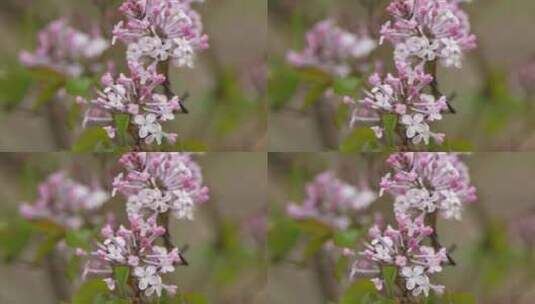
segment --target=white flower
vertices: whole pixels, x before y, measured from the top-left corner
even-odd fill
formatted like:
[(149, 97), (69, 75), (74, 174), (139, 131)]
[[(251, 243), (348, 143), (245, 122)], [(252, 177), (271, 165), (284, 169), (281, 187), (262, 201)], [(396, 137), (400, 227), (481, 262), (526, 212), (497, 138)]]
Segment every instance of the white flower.
[(158, 124), (156, 120), (156, 115), (152, 113), (150, 113), (145, 116), (141, 115), (136, 115), (134, 121), (135, 124), (139, 125), (139, 134), (140, 138), (145, 138), (151, 134), (158, 132), (158, 128), (161, 132), (161, 125)]
[(382, 139), (383, 135), (384, 129), (378, 126), (372, 126), (374, 127), (370, 127), (374, 133), (376, 137), (380, 139), (381, 137)]
[(160, 276), (156, 275), (156, 276), (151, 277), (150, 282), (149, 280), (150, 286), (145, 292), (145, 295), (149, 297), (152, 296), (153, 293), (156, 292), (157, 296), (161, 298), (162, 290), (164, 287), (162, 280)]
[(174, 214), (177, 219), (186, 219), (193, 220), (194, 216), (193, 211), (194, 203), (193, 199), (190, 194), (186, 192), (181, 190), (177, 190), (172, 193), (176, 196), (176, 199), (173, 203)]
[(429, 139), (431, 135), (430, 128), (428, 124), (424, 122), (424, 117), (421, 113), (417, 113), (412, 116), (408, 115), (402, 115), (401, 123), (407, 126), (406, 131), (406, 136), (411, 139), (414, 144), (418, 144), (424, 141), (426, 145), (429, 143)]
[(145, 267), (136, 267), (134, 273), (138, 280), (139, 281), (138, 286), (140, 290), (145, 290), (155, 282), (157, 282), (157, 278), (160, 278), (160, 285), (161, 283), (161, 279), (156, 273), (156, 267), (154, 266), (149, 266)]
[[(408, 290), (412, 290), (422, 285), (429, 284), (429, 280), (428, 278), (424, 273), (424, 269), (422, 266), (418, 265), (411, 268), (412, 267), (403, 267), (401, 273), (401, 274), (405, 279), (406, 283), (406, 287)], [(427, 288), (427, 293), (429, 289), (430, 288)], [(417, 292), (419, 293), (421, 290)]]
[(106, 284), (109, 289), (113, 291), (114, 289), (115, 291), (115, 280), (111, 278), (108, 278), (103, 280)]
[(441, 214), (447, 219), (454, 218), (457, 220), (461, 220), (462, 216), (462, 205), (461, 201), (455, 192), (450, 190), (445, 190), (440, 193), (443, 197), (443, 199), (440, 204)]

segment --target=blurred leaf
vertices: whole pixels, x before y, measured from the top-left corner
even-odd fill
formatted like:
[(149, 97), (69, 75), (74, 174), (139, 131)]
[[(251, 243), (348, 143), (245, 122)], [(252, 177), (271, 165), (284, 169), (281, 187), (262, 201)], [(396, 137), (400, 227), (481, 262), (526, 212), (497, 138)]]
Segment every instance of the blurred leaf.
[(313, 84), (311, 88), (308, 91), (304, 98), (303, 106), (300, 109), (305, 110), (317, 103), (321, 101), (325, 93), (330, 86), (329, 83), (316, 83), (318, 84)]
[(330, 239), (332, 235), (330, 234), (326, 234), (324, 235), (318, 235), (314, 236), (308, 241), (303, 253), (303, 263), (304, 263), (310, 258), (320, 251), (324, 244)]
[(130, 268), (125, 266), (117, 266), (119, 267), (114, 267), (114, 278), (116, 281), (118, 289), (121, 295), (125, 295), (128, 286), (127, 285), (130, 274)]
[(346, 104), (341, 104), (337, 107), (335, 115), (335, 121), (336, 127), (340, 129), (344, 126), (350, 124), (348, 123), (349, 119), (349, 112), (350, 110), (348, 105)]
[(349, 258), (346, 256), (341, 256), (336, 262), (335, 269), (335, 273), (336, 277), (339, 282), (348, 277), (349, 262)]
[(44, 220), (37, 220), (31, 221), (31, 225), (36, 228), (39, 232), (49, 235), (53, 235), (64, 234), (66, 229), (62, 226), (52, 221), (43, 219)]
[(333, 232), (332, 228), (326, 224), (320, 221), (313, 219), (308, 219), (304, 220), (298, 220), (297, 223), (298, 227), (304, 232), (314, 237), (332, 236)]
[(382, 269), (382, 274), (383, 276), (386, 289), (389, 295), (392, 296), (394, 295), (395, 286), (395, 282), (397, 274), (397, 268), (393, 266), (384, 266)]
[(342, 142), (340, 146), (340, 151), (344, 153), (355, 153), (372, 150), (375, 150), (379, 148), (379, 144), (376, 138), (374, 133), (372, 129), (365, 127), (354, 129)]
[(74, 129), (80, 122), (80, 115), (81, 109), (80, 105), (76, 103), (72, 103), (72, 104), (67, 115), (67, 123), (70, 130)]
[(64, 235), (62, 234), (53, 234), (47, 236), (44, 241), (41, 242), (36, 251), (35, 258), (34, 256), (33, 262), (37, 264), (40, 264), (44, 258), (52, 253), (55, 249), (59, 242), (63, 239)]
[(358, 280), (353, 283), (344, 293), (341, 297), (339, 304), (348, 304), (365, 303), (363, 300), (371, 295), (377, 295), (378, 293), (375, 288), (372, 282), (368, 280)]
[(316, 68), (302, 68), (297, 70), (300, 78), (306, 82), (313, 84), (321, 84), (329, 86), (331, 86), (333, 82), (331, 75), (320, 69)]
[(394, 147), (395, 145), (395, 132), (397, 125), (397, 115), (390, 114), (386, 114), (385, 116), (384, 114), (382, 120), (386, 139), (389, 147)]
[(207, 144), (199, 140), (181, 140), (179, 139), (177, 143), (173, 146), (171, 146), (169, 151), (173, 151), (194, 152), (206, 152), (210, 149), (209, 148)]
[(299, 84), (299, 77), (296, 71), (284, 65), (276, 65), (272, 69), (269, 76), (268, 85), (269, 94), (271, 107), (275, 110), (279, 110), (285, 106), (291, 99), (294, 95), (296, 91)]
[(9, 262), (15, 259), (20, 256), (23, 251), (28, 245), (31, 238), (33, 229), (31, 225), (22, 219), (19, 219), (8, 223), (0, 232), (0, 249), (3, 253), (3, 256), (6, 261)]
[(351, 229), (349, 230), (343, 231), (339, 231), (334, 234), (334, 242), (336, 246), (343, 248), (353, 248), (361, 235), (360, 231), (356, 229)]
[(174, 299), (173, 304), (208, 304), (208, 301), (205, 296), (199, 293), (189, 292), (191, 293), (187, 293), (180, 295), (176, 295), (175, 300)]
[(72, 147), (72, 151), (78, 153), (93, 152), (99, 148), (103, 145), (109, 145), (111, 142), (106, 132), (103, 128), (99, 127), (92, 127), (84, 130), (84, 131), (73, 145)]
[(91, 240), (93, 236), (93, 235), (92, 231), (88, 230), (69, 230), (66, 234), (65, 239), (68, 246), (74, 249), (80, 248), (82, 249), (89, 250), (91, 247)]
[(103, 295), (109, 294), (110, 293), (107, 287), (105, 282), (101, 279), (92, 279), (94, 280), (89, 280), (84, 283), (78, 290), (73, 297), (72, 304), (97, 304), (96, 300)]
[(39, 81), (52, 82), (66, 81), (65, 80), (65, 76), (58, 72), (52, 69), (44, 67), (39, 67), (41, 68), (33, 68), (29, 69), (30, 75), (35, 79)]
[(65, 85), (65, 88), (68, 94), (72, 96), (79, 96), (86, 97), (89, 95), (91, 87), (93, 83), (92, 79), (88, 77), (82, 77), (78, 78), (72, 78), (68, 79)]
[(268, 242), (267, 244), (271, 258), (275, 260), (278, 260), (286, 256), (289, 251), (294, 248), (298, 240), (300, 232), (299, 227), (292, 221), (282, 216), (278, 216), (271, 224), (268, 233)]
[(360, 79), (356, 77), (351, 77), (347, 78), (338, 78), (334, 80), (334, 86), (333, 84), (334, 91), (336, 94), (344, 96), (348, 96), (353, 95), (358, 88), (360, 83)]
[(0, 76), (0, 103), (4, 107), (9, 110), (15, 107), (22, 102), (28, 91), (32, 83), (32, 79), (27, 71), (18, 67), (14, 68), (9, 68), (3, 72)]
[(50, 80), (50, 81), (42, 83), (39, 93), (32, 107), (33, 110), (37, 110), (46, 104), (52, 101), (55, 97), (59, 91), (64, 85), (63, 80)]
[(122, 146), (127, 145), (128, 139), (128, 129), (130, 122), (130, 115), (122, 114), (115, 114), (114, 117), (115, 126), (118, 138)]
[(81, 259), (78, 255), (73, 255), (69, 260), (67, 264), (66, 270), (66, 274), (68, 278), (71, 282), (74, 281), (79, 278), (80, 274), (81, 266)]

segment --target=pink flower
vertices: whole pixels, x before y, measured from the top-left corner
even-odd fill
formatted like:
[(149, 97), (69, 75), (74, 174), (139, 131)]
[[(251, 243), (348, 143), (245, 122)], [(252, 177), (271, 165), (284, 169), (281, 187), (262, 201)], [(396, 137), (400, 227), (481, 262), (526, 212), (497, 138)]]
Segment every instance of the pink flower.
[(89, 258), (84, 271), (84, 278), (89, 275), (103, 276), (109, 289), (114, 290), (117, 283), (113, 275), (114, 268), (120, 266), (131, 268), (130, 274), (138, 287), (148, 298), (155, 293), (159, 298), (162, 294), (162, 289), (173, 295), (176, 291), (176, 286), (164, 284), (162, 280), (162, 274), (175, 271), (174, 265), (183, 265), (183, 261), (177, 248), (169, 250), (155, 244), (156, 240), (165, 234), (165, 228), (157, 224), (155, 215), (151, 217), (146, 221), (140, 216), (129, 216), (130, 228), (121, 226), (115, 231), (109, 226), (103, 230), (103, 241), (97, 244), (97, 248), (89, 254)]
[(446, 67), (454, 66), (460, 68), (462, 64), (463, 52), (476, 48), (476, 37), (470, 33), (470, 26), (468, 18), (465, 12), (460, 9), (458, 0), (393, 0), (387, 9), (394, 20), (385, 23), (381, 30), (381, 41), (385, 39), (394, 44), (395, 50), (395, 61), (410, 64), (420, 64), (430, 61), (438, 60)]
[(20, 208), (20, 213), (25, 219), (32, 220), (48, 220), (71, 229), (78, 229), (89, 224), (96, 224), (102, 220), (95, 212), (99, 210), (109, 198), (109, 195), (98, 187), (90, 187), (75, 181), (67, 177), (65, 173), (61, 172), (57, 172), (49, 176), (44, 182), (39, 185), (38, 192), (38, 199), (32, 204), (23, 204)]
[(120, 10), (126, 17), (126, 21), (119, 22), (113, 30), (114, 41), (118, 39), (127, 44), (127, 61), (154, 63), (170, 60), (178, 67), (193, 67), (196, 52), (208, 48), (208, 37), (203, 32), (203, 27), (200, 16), (191, 6), (192, 0), (127, 0), (121, 5)]
[(375, 193), (366, 188), (360, 189), (338, 179), (330, 172), (326, 172), (317, 176), (313, 182), (308, 184), (306, 188), (306, 196), (304, 201), (301, 205), (293, 204), (289, 205), (286, 212), (292, 217), (296, 219), (306, 219), (313, 218), (323, 222), (337, 229), (346, 229), (351, 225), (353, 216), (357, 213), (368, 208), (370, 204), (374, 202), (377, 197)]
[(404, 129), (405, 136), (415, 144), (425, 143), (429, 145), (429, 139), (433, 138), (438, 143), (442, 142), (444, 134), (431, 132), (429, 123), (442, 119), (441, 113), (447, 109), (446, 97), (435, 98), (423, 91), (432, 82), (432, 76), (424, 72), (423, 66), (412, 68), (403, 63), (397, 63), (397, 75), (388, 74), (383, 79), (376, 73), (369, 77), (370, 89), (364, 91), (364, 97), (357, 101), (350, 97), (345, 97), (344, 102), (353, 107), (350, 123), (352, 127), (358, 122), (380, 124), (372, 127), (377, 138), (383, 138), (383, 131), (381, 121), (386, 114), (397, 116), (398, 125)]
[(464, 204), (472, 202), (476, 199), (475, 187), (470, 184), (468, 169), (457, 154), (453, 153), (397, 153), (389, 157), (387, 161), (393, 172), (384, 176), (381, 182), (381, 192), (385, 191), (394, 196), (395, 200), (394, 206), (396, 214), (417, 214), (438, 212), (446, 219), (461, 219)]
[(87, 72), (85, 66), (90, 66), (94, 68), (98, 68), (98, 59), (109, 46), (109, 43), (101, 36), (97, 33), (89, 34), (79, 31), (68, 25), (67, 20), (61, 19), (52, 22), (38, 33), (38, 48), (32, 53), (26, 51), (22, 51), (19, 56), (21, 63), (26, 66), (31, 68), (44, 67), (52, 69), (66, 76), (77, 77)]
[(137, 135), (149, 144), (156, 140), (159, 145), (164, 137), (170, 142), (174, 142), (175, 134), (162, 132), (161, 123), (175, 118), (174, 113), (181, 111), (179, 96), (175, 96), (170, 99), (156, 92), (157, 87), (165, 82), (165, 77), (157, 72), (155, 63), (146, 68), (134, 62), (129, 63), (130, 75), (121, 74), (115, 79), (108, 73), (101, 78), (102, 89), (97, 92), (97, 97), (89, 101), (79, 96), (77, 101), (82, 104), (87, 104), (91, 107), (86, 111), (83, 126), (90, 124), (97, 124), (105, 127), (110, 139), (115, 137), (115, 129), (111, 126), (114, 122), (114, 115), (121, 114), (132, 116), (130, 121), (138, 126), (139, 131)]
[(335, 22), (331, 20), (325, 20), (316, 24), (306, 35), (306, 48), (300, 53), (293, 51), (289, 52), (287, 56), (288, 63), (300, 68), (307, 67), (315, 67), (333, 75), (342, 77), (347, 76), (359, 67), (359, 61), (367, 58), (376, 47), (377, 43), (366, 34), (358, 35), (344, 30), (336, 26)]
[(193, 219), (195, 205), (208, 201), (208, 188), (204, 186), (200, 167), (192, 158), (191, 154), (179, 153), (130, 153), (123, 156), (120, 161), (127, 171), (118, 175), (113, 182), (114, 193), (118, 191), (128, 199), (127, 206), (127, 211), (130, 215), (143, 214), (153, 214), (170, 212), (178, 219)]

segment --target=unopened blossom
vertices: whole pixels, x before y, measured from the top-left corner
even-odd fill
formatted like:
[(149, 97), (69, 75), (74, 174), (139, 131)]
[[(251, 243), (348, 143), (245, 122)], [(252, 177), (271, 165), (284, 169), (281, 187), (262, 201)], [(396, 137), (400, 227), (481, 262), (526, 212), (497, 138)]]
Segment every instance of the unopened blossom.
[(364, 249), (356, 254), (348, 250), (347, 254), (357, 255), (356, 259), (351, 268), (351, 279), (370, 278), (378, 290), (382, 290), (385, 281), (381, 270), (385, 267), (396, 267), (398, 276), (403, 280), (403, 288), (414, 296), (428, 295), (431, 290), (437, 293), (443, 293), (444, 286), (431, 283), (430, 276), (442, 271), (442, 267), (448, 260), (445, 248), (435, 249), (424, 244), (424, 240), (433, 233), (433, 229), (425, 224), (423, 215), (413, 219), (405, 215), (396, 215), (397, 227), (388, 226), (384, 231), (379, 225), (374, 225), (369, 231), (370, 242), (364, 242)]
[(176, 294), (177, 286), (164, 283), (162, 278), (163, 274), (174, 272), (176, 267), (185, 264), (177, 248), (168, 249), (156, 244), (157, 240), (165, 234), (165, 228), (158, 225), (154, 215), (146, 220), (139, 216), (129, 216), (129, 227), (120, 226), (115, 232), (110, 225), (104, 227), (101, 232), (102, 241), (98, 243), (95, 250), (89, 253), (79, 250), (78, 255), (88, 255), (88, 261), (85, 266), (83, 277), (92, 276), (102, 277), (110, 290), (115, 290), (117, 283), (114, 274), (115, 267), (130, 267), (130, 275), (135, 287), (148, 297), (155, 296), (160, 297), (164, 290), (169, 294)]
[(201, 168), (193, 159), (192, 155), (183, 153), (130, 153), (123, 156), (120, 161), (126, 172), (120, 173), (113, 182), (114, 192), (119, 192), (127, 198), (127, 211), (129, 215), (144, 214), (156, 214), (170, 212), (178, 219), (193, 219), (195, 206), (208, 201), (208, 189), (203, 183)]
[(20, 208), (20, 213), (25, 219), (32, 220), (47, 220), (71, 229), (78, 229), (86, 225), (95, 224), (99, 221), (99, 216), (95, 214), (104, 204), (109, 198), (108, 194), (98, 187), (91, 187), (77, 182), (68, 177), (64, 172), (58, 172), (51, 175), (42, 183), (38, 186), (38, 198), (33, 204), (24, 203)]
[(36, 68), (48, 68), (53, 70), (66, 76), (76, 77), (81, 75), (86, 72), (94, 72), (98, 67), (98, 59), (109, 46), (109, 42), (97, 33), (91, 34), (85, 33), (70, 26), (65, 19), (60, 19), (52, 22), (39, 32), (38, 37), (38, 44), (37, 48), (34, 52), (22, 51), (19, 56), (21, 63), (27, 67)]
[(359, 35), (345, 30), (337, 26), (334, 21), (329, 19), (317, 23), (306, 35), (306, 44), (305, 49), (300, 52), (292, 51), (288, 53), (287, 58), (288, 62), (294, 66), (301, 68), (312, 67), (320, 69), (335, 76), (344, 77), (359, 69), (363, 62), (377, 46), (377, 42), (365, 34)]
[(345, 182), (335, 177), (332, 172), (326, 172), (317, 176), (314, 181), (306, 186), (306, 195), (302, 204), (297, 204), (293, 203), (288, 206), (287, 212), (292, 218), (299, 219), (316, 219), (338, 229), (347, 229), (352, 223), (352, 218), (358, 213), (366, 209), (376, 200), (377, 196), (375, 193), (365, 187), (359, 188)]
[(470, 25), (467, 14), (459, 7), (460, 0), (393, 0), (387, 8), (393, 19), (386, 22), (381, 29), (382, 40), (386, 39), (393, 44), (395, 49), (394, 54), (396, 61), (411, 64), (419, 64), (437, 60), (447, 67), (461, 67), (464, 53), (476, 47), (476, 38), (470, 31)]
[(404, 214), (415, 215), (433, 213), (437, 212), (446, 219), (452, 219), (461, 220), (465, 204), (472, 202), (476, 199), (476, 188), (471, 184), (468, 169), (457, 153), (398, 153), (390, 156), (386, 162), (392, 170), (384, 176), (380, 184), (381, 188), (381, 193), (385, 191), (392, 195), (395, 199), (394, 208), (396, 214)]
[(118, 39), (127, 45), (127, 61), (144, 62), (149, 63), (171, 61), (178, 67), (193, 67), (196, 55), (200, 51), (208, 48), (208, 37), (204, 34), (200, 15), (191, 7), (191, 3), (200, 1), (182, 0), (127, 0), (121, 5), (120, 10), (126, 17), (126, 21), (120, 21), (113, 29), (114, 41)]
[(158, 73), (156, 65), (151, 65), (146, 68), (132, 61), (129, 65), (130, 75), (120, 74), (116, 79), (109, 73), (105, 74), (101, 79), (102, 88), (97, 91), (97, 96), (93, 99), (88, 100), (81, 97), (77, 99), (80, 104), (88, 104), (89, 108), (85, 113), (83, 125), (96, 124), (104, 127), (110, 138), (114, 138), (116, 131), (114, 125), (114, 115), (130, 115), (130, 122), (137, 127), (137, 136), (149, 144), (155, 142), (161, 145), (163, 138), (172, 143), (176, 140), (176, 134), (164, 132), (161, 123), (175, 119), (175, 114), (181, 111), (180, 99), (177, 95), (169, 98), (165, 95), (158, 93), (156, 88), (166, 81), (164, 75)]
[(442, 118), (442, 114), (447, 108), (447, 98), (443, 96), (436, 98), (423, 90), (432, 82), (432, 76), (426, 73), (422, 66), (411, 67), (403, 63), (397, 63), (397, 74), (388, 74), (383, 78), (377, 73), (372, 74), (369, 78), (370, 89), (364, 91), (364, 97), (357, 101), (351, 97), (345, 97), (344, 102), (352, 106), (353, 110), (349, 126), (354, 127), (356, 123), (375, 124), (371, 127), (377, 138), (382, 138), (384, 131), (382, 121), (385, 115), (397, 115), (398, 126), (402, 128), (403, 136), (415, 144), (429, 144), (431, 138), (438, 143), (443, 142), (445, 134), (432, 132), (429, 124)]

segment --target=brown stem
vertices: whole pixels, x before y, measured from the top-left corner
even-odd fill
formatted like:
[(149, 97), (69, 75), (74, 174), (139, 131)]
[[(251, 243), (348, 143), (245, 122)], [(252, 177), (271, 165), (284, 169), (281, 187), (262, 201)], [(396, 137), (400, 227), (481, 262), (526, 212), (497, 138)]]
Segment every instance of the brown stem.
[[(432, 234), (430, 236), (431, 243), (433, 248), (437, 251), (443, 248), (443, 247), (440, 242), (439, 239), (437, 231), (437, 213), (436, 211), (432, 213), (426, 218), (426, 219), (433, 230)], [(454, 260), (447, 251), (446, 253), (448, 261), (448, 264), (452, 266), (456, 266), (456, 262)]]
[(55, 145), (57, 149), (62, 150), (68, 149), (70, 145), (68, 136), (65, 130), (66, 123), (65, 119), (66, 115), (64, 109), (61, 108), (54, 98), (46, 107), (46, 113), (50, 129)]
[[(437, 61), (435, 60), (429, 63), (430, 72), (433, 78), (432, 82), (430, 84), (433, 96), (434, 96), (436, 100), (437, 100), (443, 96), (445, 96), (440, 92), (439, 88), (437, 76)], [(446, 100), (446, 102), (448, 109), (451, 114), (456, 114), (457, 112), (453, 106), (451, 105), (450, 100)]]
[(314, 256), (313, 261), (317, 276), (318, 282), (324, 298), (326, 301), (324, 302), (337, 302), (339, 295), (339, 289), (338, 284), (333, 273), (334, 266), (329, 254), (327, 254), (323, 248)]
[(321, 140), (324, 147), (328, 149), (338, 149), (338, 131), (335, 126), (333, 122), (334, 112), (332, 106), (326, 98), (323, 97), (315, 103), (314, 108), (317, 129), (320, 135)]
[(44, 261), (47, 272), (54, 295), (56, 299), (56, 302), (60, 303), (66, 301), (70, 298), (70, 293), (69, 284), (64, 275), (60, 275), (64, 272), (64, 261), (54, 251), (46, 256)]
[[(162, 85), (164, 89), (164, 92), (166, 96), (169, 100), (175, 97), (176, 95), (171, 88), (171, 84), (169, 74), (170, 67), (169, 63), (169, 59), (168, 61), (166, 61), (161, 64), (161, 68), (162, 72), (165, 77), (165, 81)], [(187, 114), (189, 113), (189, 111), (185, 106), (183, 103), (189, 96), (189, 94), (188, 93), (184, 93), (179, 99), (180, 113)]]
[[(173, 244), (170, 232), (170, 221), (169, 212), (167, 212), (159, 214), (158, 218), (158, 222), (164, 227), (165, 231), (164, 236), (163, 234), (162, 238), (164, 242), (164, 245), (168, 251), (172, 251), (172, 250), (177, 247)], [(185, 249), (179, 250), (179, 256), (181, 260), (181, 264), (180, 265), (188, 266), (189, 264), (185, 257), (183, 256), (182, 252), (188, 248), (186, 247)]]

